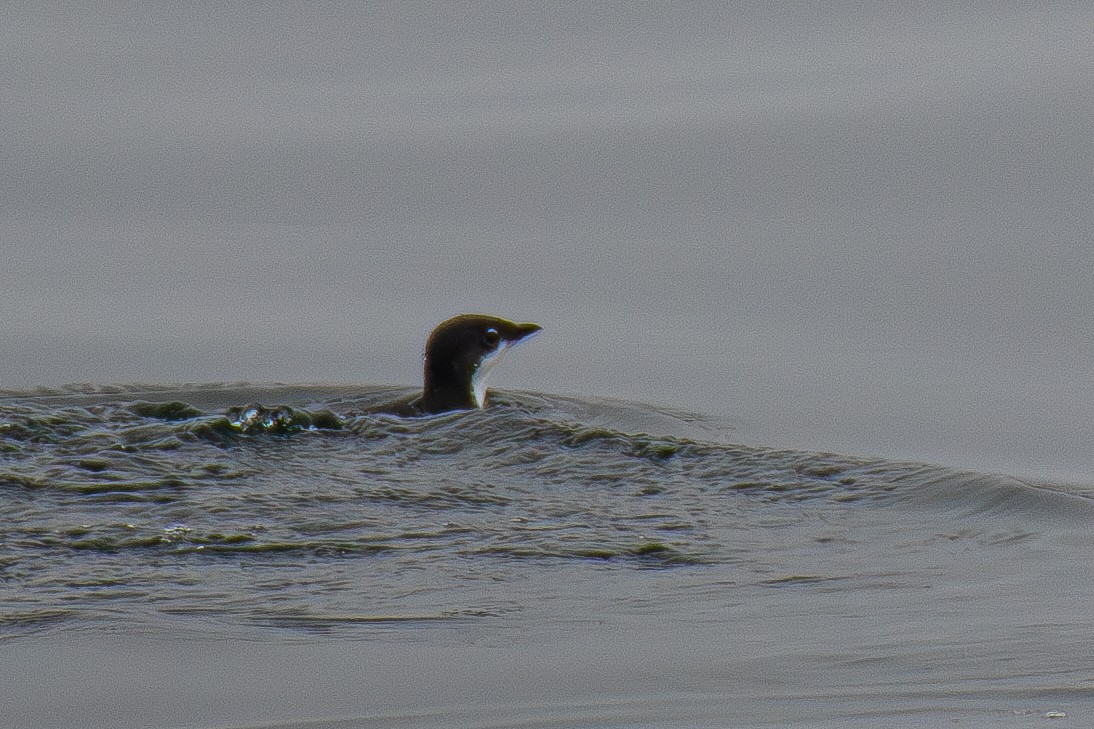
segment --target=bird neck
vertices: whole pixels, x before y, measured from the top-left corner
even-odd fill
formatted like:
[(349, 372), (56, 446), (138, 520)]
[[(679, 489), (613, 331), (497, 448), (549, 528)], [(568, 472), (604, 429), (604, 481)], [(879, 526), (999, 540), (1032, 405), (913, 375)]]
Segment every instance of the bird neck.
[(424, 384), (421, 405), (422, 410), (428, 413), (434, 413), (464, 409), (473, 409), (479, 406), (475, 401), (471, 390), (473, 373), (465, 366), (461, 366), (457, 363), (449, 363), (439, 366), (427, 361), (424, 370)]

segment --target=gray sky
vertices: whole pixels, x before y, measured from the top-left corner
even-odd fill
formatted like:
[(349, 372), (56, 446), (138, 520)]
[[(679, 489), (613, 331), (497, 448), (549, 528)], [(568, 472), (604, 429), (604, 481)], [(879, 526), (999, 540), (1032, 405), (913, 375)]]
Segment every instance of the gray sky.
[(414, 384), (419, 378), (421, 346), (431, 324), (460, 311), (484, 311), (541, 322), (548, 331), (497, 369), (494, 385), (669, 403), (728, 417), (746, 440), (1079, 476), (1094, 464), (1093, 362), (1094, 177), (1094, 11), (1077, 5), (1004, 10), (975, 3), (772, 4), (395, 3), (277, 4), (18, 4), (0, 29), (0, 246), (0, 318), (9, 346), (0, 362), (0, 386), (18, 388), (69, 382), (267, 380)]

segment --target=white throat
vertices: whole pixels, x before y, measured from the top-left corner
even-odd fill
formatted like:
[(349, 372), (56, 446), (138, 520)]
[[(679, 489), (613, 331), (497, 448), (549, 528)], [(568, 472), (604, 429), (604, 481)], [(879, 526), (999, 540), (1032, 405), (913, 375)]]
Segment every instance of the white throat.
[(489, 372), (502, 358), (504, 354), (512, 345), (508, 342), (504, 342), (494, 351), (483, 357), (472, 376), (471, 383), (471, 395), (475, 408), (484, 408), (487, 387), (486, 378)]

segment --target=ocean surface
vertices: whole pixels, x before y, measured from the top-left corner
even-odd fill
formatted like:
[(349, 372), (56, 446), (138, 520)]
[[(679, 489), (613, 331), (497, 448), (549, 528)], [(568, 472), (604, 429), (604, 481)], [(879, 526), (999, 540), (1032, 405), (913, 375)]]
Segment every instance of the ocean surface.
[[(1028, 727), (1093, 725), (1094, 265), (1094, 6), (1076, 3), (990, 4), (962, 1), (777, 3), (731, 0), (660, 3), (473, 1), (110, 4), (41, 0), (5, 4), (0, 43), (0, 729), (468, 727)], [(409, 421), (369, 415), (371, 406), (420, 386), (422, 345), (434, 324), (465, 311), (540, 323), (545, 333), (492, 372), (496, 408)]]
[(1089, 619), (1094, 589), (1094, 489), (910, 463), (733, 445), (723, 424), (701, 415), (620, 402), (501, 391), (487, 410), (411, 419), (369, 414), (370, 407), (405, 394), (405, 388), (214, 385), (182, 388), (72, 388), (4, 396), (0, 403), (0, 649), (5, 657), (5, 725), (15, 727), (332, 727), (1036, 726), (1061, 712), (1082, 722), (1094, 715), (1094, 640)]

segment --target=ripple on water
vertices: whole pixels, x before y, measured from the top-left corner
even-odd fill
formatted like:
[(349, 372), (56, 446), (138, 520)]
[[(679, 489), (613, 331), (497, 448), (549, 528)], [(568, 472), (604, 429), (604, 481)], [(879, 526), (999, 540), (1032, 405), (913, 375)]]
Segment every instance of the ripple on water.
[[(218, 621), (320, 630), (336, 625), (454, 620), (495, 610), (480, 583), (513, 585), (554, 570), (730, 570), (741, 583), (800, 588), (841, 583), (840, 574), (802, 573), (794, 567), (806, 549), (841, 559), (854, 554), (867, 528), (897, 555), (932, 548), (930, 540), (947, 540), (946, 520), (966, 520), (955, 537), (994, 550), (1037, 539), (1036, 519), (1090, 518), (1090, 499), (999, 477), (837, 455), (770, 450), (653, 433), (630, 433), (604, 425), (615, 407), (582, 403), (576, 418), (568, 401), (541, 396), (507, 396), (487, 411), (405, 420), (366, 412), (380, 395), (228, 387), (160, 392), (93, 391), (0, 399), (0, 501), (5, 511), (0, 537), (9, 550), (0, 563), (9, 598), (0, 598), (0, 632), (19, 633), (138, 613), (148, 620), (190, 614)], [(913, 533), (920, 511), (940, 524)], [(281, 396), (283, 405), (252, 405), (255, 396)], [(625, 418), (633, 422), (642, 410), (632, 405)], [(1028, 526), (1014, 530), (1016, 516)]]

